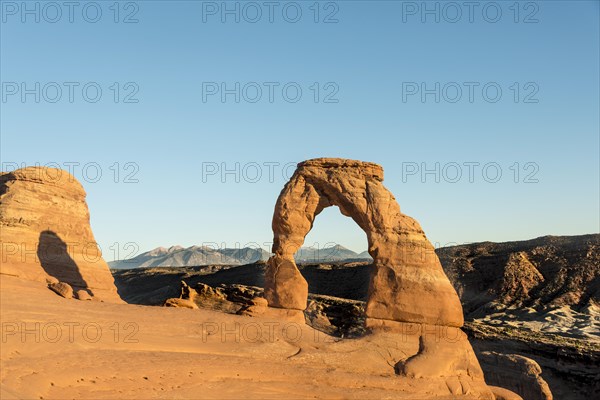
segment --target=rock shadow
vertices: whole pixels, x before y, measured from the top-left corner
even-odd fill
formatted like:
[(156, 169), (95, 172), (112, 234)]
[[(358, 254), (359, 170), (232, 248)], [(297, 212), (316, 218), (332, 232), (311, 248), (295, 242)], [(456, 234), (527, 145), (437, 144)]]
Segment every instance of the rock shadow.
[(70, 284), (74, 290), (82, 289), (92, 296), (93, 295), (81, 273), (78, 266), (69, 253), (67, 244), (54, 232), (50, 230), (40, 232), (37, 253), (38, 258), (42, 267), (46, 273), (62, 282)]

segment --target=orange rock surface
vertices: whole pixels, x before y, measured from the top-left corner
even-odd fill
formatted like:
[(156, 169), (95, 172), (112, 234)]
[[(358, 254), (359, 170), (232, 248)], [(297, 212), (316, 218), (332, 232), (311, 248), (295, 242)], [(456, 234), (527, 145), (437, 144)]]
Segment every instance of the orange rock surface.
[(29, 167), (0, 175), (0, 194), (1, 262), (0, 273), (35, 281), (56, 280), (67, 283), (75, 290), (83, 290), (98, 301), (121, 302), (107, 264), (103, 259), (91, 229), (89, 211), (85, 200), (86, 194), (80, 183), (66, 171), (52, 168)]

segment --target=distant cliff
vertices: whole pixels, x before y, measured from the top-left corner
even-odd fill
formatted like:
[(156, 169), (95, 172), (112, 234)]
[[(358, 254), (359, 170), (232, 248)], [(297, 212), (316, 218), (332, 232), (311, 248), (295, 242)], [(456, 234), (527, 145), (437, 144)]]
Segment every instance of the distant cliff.
[(489, 305), (519, 307), (555, 307), (570, 306), (577, 310), (582, 310), (589, 306), (598, 306), (600, 302), (600, 234), (576, 236), (547, 236), (525, 241), (499, 243), (485, 242), (443, 248), (436, 250), (446, 272), (461, 298), (466, 315), (478, 316), (489, 313)]

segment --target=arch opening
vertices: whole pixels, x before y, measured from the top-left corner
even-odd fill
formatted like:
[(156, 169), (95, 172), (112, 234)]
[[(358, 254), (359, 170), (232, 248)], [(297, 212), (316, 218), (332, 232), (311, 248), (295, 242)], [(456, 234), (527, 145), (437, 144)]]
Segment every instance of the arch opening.
[(294, 258), (297, 266), (301, 274), (307, 282), (309, 294), (326, 295), (353, 300), (366, 301), (367, 297), (372, 260), (367, 251), (368, 244), (367, 235), (352, 218), (343, 215), (338, 207), (334, 205), (326, 208), (316, 216), (311, 229), (305, 237), (303, 246), (295, 253)]
[[(356, 260), (364, 257), (364, 253), (367, 252), (368, 244), (367, 235), (356, 223), (352, 218), (343, 215), (338, 206), (334, 205), (326, 208), (316, 216), (313, 225), (308, 233), (305, 237), (303, 246), (296, 253), (296, 261), (305, 263), (308, 262), (338, 262), (348, 260)], [(303, 253), (307, 249), (311, 250)]]

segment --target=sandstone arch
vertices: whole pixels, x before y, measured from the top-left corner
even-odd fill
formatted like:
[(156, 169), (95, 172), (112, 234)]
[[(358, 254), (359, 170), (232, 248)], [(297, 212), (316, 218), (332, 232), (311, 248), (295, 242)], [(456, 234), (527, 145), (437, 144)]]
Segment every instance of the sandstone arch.
[(268, 261), (265, 277), (265, 296), (270, 306), (287, 309), (304, 310), (307, 304), (308, 286), (295, 264), (293, 255), (302, 246), (305, 237), (312, 228), (315, 217), (325, 208), (333, 205), (338, 206), (342, 214), (351, 217), (367, 234), (369, 252), (374, 260), (374, 269), (371, 276), (366, 312), (368, 318), (383, 323), (387, 320), (459, 327), (463, 325), (462, 309), (458, 296), (445, 274), (431, 244), (416, 220), (401, 213), (400, 208), (393, 195), (383, 185), (383, 168), (377, 164), (352, 160), (328, 158), (321, 158), (302, 162), (280, 194), (275, 207), (272, 225), (274, 234), (273, 255)]

